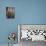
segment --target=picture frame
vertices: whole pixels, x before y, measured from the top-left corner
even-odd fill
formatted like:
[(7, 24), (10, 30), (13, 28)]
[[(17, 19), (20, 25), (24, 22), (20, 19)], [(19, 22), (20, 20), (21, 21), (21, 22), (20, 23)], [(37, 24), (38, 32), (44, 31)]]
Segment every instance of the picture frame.
[(15, 7), (6, 7), (6, 16), (8, 19), (13, 18), (15, 18)]

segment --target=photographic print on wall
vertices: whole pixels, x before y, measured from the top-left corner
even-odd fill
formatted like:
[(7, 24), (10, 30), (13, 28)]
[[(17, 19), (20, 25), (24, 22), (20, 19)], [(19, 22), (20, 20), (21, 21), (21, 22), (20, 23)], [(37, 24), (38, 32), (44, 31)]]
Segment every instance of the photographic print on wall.
[(6, 16), (8, 19), (11, 18), (15, 18), (15, 7), (6, 7)]

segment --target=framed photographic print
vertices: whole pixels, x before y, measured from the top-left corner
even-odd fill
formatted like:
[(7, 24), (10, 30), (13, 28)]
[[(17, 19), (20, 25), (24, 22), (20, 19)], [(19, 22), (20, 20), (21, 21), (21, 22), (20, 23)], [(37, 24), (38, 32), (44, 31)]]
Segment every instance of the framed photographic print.
[(6, 16), (8, 19), (11, 18), (15, 18), (15, 7), (6, 7)]

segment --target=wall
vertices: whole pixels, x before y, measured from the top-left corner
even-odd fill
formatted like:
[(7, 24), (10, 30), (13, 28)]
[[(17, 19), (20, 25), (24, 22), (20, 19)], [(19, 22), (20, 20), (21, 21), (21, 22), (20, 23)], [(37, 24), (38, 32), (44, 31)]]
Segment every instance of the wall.
[[(16, 1), (14, 0), (8, 1), (10, 0), (0, 0), (0, 44), (5, 44), (6, 43), (7, 45), (8, 41), (8, 34), (11, 32), (16, 32), (17, 35), (17, 25), (16, 20), (17, 22), (16, 16), (15, 19), (7, 19), (6, 16), (6, 9), (7, 5), (9, 7), (15, 7), (16, 9)], [(15, 42), (19, 42), (17, 40), (17, 38)]]
[[(17, 20), (19, 24), (46, 24), (46, 0), (18, 0), (16, 1), (16, 16), (20, 18), (17, 18), (18, 20)], [(18, 21), (19, 20), (19, 21)]]
[[(18, 32), (17, 29), (17, 24), (46, 24), (46, 0), (0, 0), (0, 44), (4, 43), (2, 44), (7, 43), (8, 43), (8, 41), (7, 37), (10, 31), (11, 32), (12, 31), (13, 33), (13, 31), (17, 33)], [(16, 19), (7, 19), (6, 16), (6, 8), (7, 6), (11, 6), (15, 7), (15, 12), (16, 10), (15, 15), (16, 13), (15, 18)], [(17, 43), (17, 40), (16, 41)]]

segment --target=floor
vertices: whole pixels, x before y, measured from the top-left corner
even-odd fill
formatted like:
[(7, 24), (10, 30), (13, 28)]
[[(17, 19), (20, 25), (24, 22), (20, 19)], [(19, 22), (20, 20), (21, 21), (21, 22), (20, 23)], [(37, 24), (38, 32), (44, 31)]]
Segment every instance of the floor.
[(31, 40), (26, 41), (22, 40), (21, 39), (20, 46), (46, 46), (46, 42), (44, 41), (36, 41), (32, 42)]
[[(0, 44), (0, 46), (8, 46), (8, 44)], [(17, 44), (14, 45), (15, 46), (18, 46), (18, 44)], [(9, 45), (12, 46), (13, 45)]]
[[(46, 46), (46, 42), (44, 41), (36, 41), (32, 42), (31, 40), (25, 41), (26, 40), (21, 40), (19, 44), (15, 44), (14, 46)], [(0, 44), (0, 46), (9, 46), (6, 44)], [(10, 46), (11, 46), (11, 45), (10, 44)]]

